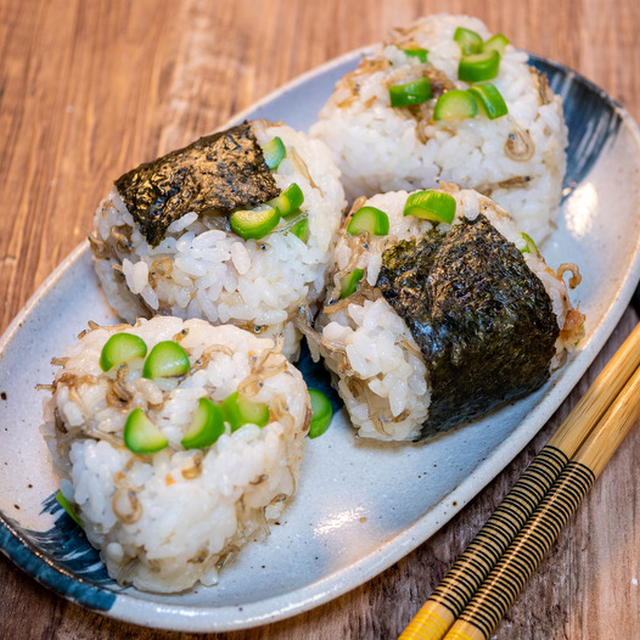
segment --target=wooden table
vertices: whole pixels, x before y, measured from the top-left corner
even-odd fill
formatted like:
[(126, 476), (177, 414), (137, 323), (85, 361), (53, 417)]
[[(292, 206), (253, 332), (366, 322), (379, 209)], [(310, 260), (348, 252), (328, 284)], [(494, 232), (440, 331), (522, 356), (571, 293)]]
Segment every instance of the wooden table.
[[(620, 101), (638, 120), (640, 116), (640, 3), (636, 0), (536, 0), (517, 2), (453, 0), (449, 2), (325, 0), (318, 3), (302, 0), (183, 1), (0, 0), (0, 202), (0, 332), (4, 329), (49, 272), (87, 235), (95, 207), (115, 177), (140, 162), (184, 144), (224, 123), (229, 117), (293, 77), (347, 51), (382, 38), (389, 27), (435, 11), (476, 13), (494, 31), (505, 32), (517, 45), (577, 69)], [(640, 430), (636, 430), (622, 446), (549, 557), (498, 630), (496, 637), (505, 640), (629, 640), (640, 637), (640, 491), (636, 479), (640, 453)], [(478, 497), (436, 535), (383, 574), (337, 600), (289, 620), (253, 630), (215, 636), (220, 639), (395, 638), (436, 583), (639, 318), (629, 309), (600, 357), (540, 435)], [(86, 639), (203, 637), (142, 629), (90, 613), (45, 590), (0, 557), (0, 638)]]

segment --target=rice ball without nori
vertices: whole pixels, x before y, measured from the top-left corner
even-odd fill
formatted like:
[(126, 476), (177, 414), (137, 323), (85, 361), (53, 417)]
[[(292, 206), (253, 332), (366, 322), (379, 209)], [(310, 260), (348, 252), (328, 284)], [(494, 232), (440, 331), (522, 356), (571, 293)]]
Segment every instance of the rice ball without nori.
[(576, 265), (565, 263), (555, 272), (548, 267), (533, 240), (525, 233), (519, 232), (511, 217), (490, 199), (472, 190), (461, 190), (452, 184), (444, 184), (442, 189), (417, 192), (391, 192), (357, 200), (339, 238), (335, 253), (334, 285), (309, 337), (313, 357), (323, 356), (359, 435), (384, 440), (420, 440), (479, 416), (497, 406), (531, 392), (545, 382), (551, 370), (557, 368), (581, 335), (584, 316), (571, 304), (562, 275), (569, 270), (574, 275), (568, 284), (575, 286), (581, 280)]
[(274, 346), (273, 340), (258, 337), (231, 325), (213, 327), (201, 320), (158, 317), (131, 325), (90, 328), (53, 363), (60, 367), (52, 386), (52, 398), (46, 403), (44, 432), (50, 444), (63, 493), (74, 507), (90, 542), (99, 549), (110, 575), (120, 583), (155, 592), (178, 592), (198, 584), (212, 585), (226, 559), (249, 541), (268, 532), (268, 523), (280, 517), (295, 488), (311, 414), (309, 397), (301, 375)]
[(297, 356), (300, 336), (292, 321), (299, 306), (313, 306), (325, 290), (326, 272), (345, 202), (338, 171), (325, 144), (287, 127), (258, 119), (209, 136), (122, 175), (97, 210), (90, 239), (96, 272), (109, 302), (123, 319), (132, 323), (136, 318), (162, 314), (184, 318), (199, 317), (215, 324), (229, 323), (262, 335), (284, 338), (283, 352), (292, 359)]
[(563, 119), (561, 99), (549, 89), (546, 76), (527, 64), (528, 54), (513, 47), (502, 34), (492, 36), (484, 24), (475, 18), (442, 14), (425, 17), (404, 28), (396, 28), (385, 43), (377, 45), (371, 54), (365, 56), (356, 69), (340, 80), (317, 120), (310, 134), (326, 142), (335, 155), (348, 199), (395, 190), (410, 190), (436, 187), (440, 179), (480, 191), (511, 212), (519, 227), (540, 243), (548, 234), (553, 217), (559, 205), (566, 162), (567, 130)]

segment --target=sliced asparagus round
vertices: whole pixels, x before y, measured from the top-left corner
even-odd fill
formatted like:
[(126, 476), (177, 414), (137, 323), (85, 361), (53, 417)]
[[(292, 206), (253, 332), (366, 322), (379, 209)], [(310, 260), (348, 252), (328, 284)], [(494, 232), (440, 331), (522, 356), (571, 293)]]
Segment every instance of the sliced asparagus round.
[(281, 216), (286, 218), (297, 212), (297, 211), (304, 201), (304, 195), (297, 183), (291, 183), (281, 194), (267, 203), (269, 205), (274, 208), (277, 208)]
[(103, 371), (108, 371), (113, 367), (124, 363), (136, 358), (143, 358), (147, 352), (147, 347), (144, 341), (138, 336), (130, 333), (122, 332), (111, 336), (105, 343), (101, 352), (100, 361), (100, 366)]
[(309, 438), (315, 438), (323, 434), (329, 427), (332, 417), (333, 412), (330, 400), (325, 394), (318, 390), (309, 387), (308, 391), (311, 403), (312, 417), (308, 434)]
[(389, 220), (388, 216), (384, 211), (372, 206), (363, 206), (353, 214), (346, 230), (350, 235), (357, 235), (364, 232), (368, 232), (371, 235), (383, 236), (389, 234)]
[(144, 362), (143, 371), (143, 377), (148, 379), (161, 378), (183, 375), (189, 372), (190, 368), (190, 364), (188, 356), (184, 349), (177, 343), (173, 341), (162, 341), (154, 346)]
[(198, 407), (190, 427), (185, 434), (181, 442), (182, 446), (186, 449), (203, 448), (207, 447), (215, 443), (225, 430), (224, 421), (224, 416), (221, 407), (214, 403), (207, 397), (199, 398)]
[(249, 423), (262, 427), (268, 424), (270, 416), (268, 405), (254, 402), (241, 395), (236, 391), (228, 396), (222, 403), (222, 408), (225, 419), (229, 424), (232, 432)]
[(129, 415), (125, 424), (124, 431), (124, 443), (128, 449), (137, 454), (148, 454), (157, 452), (168, 446), (168, 440), (158, 428), (146, 415), (141, 408), (135, 408)]
[(284, 157), (286, 152), (285, 146), (280, 137), (277, 136), (263, 146), (262, 149), (266, 165), (272, 170), (277, 168)]

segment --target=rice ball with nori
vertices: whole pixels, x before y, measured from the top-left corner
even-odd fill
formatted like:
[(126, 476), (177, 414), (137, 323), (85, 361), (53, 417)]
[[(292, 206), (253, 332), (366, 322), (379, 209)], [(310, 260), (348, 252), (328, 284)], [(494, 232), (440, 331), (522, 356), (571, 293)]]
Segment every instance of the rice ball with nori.
[(284, 339), (283, 352), (292, 359), (297, 355), (300, 336), (292, 321), (299, 306), (313, 306), (325, 289), (327, 269), (345, 203), (339, 173), (325, 144), (285, 126), (258, 120), (208, 136), (121, 176), (98, 208), (90, 238), (97, 274), (110, 304), (126, 322), (156, 314), (203, 318), (214, 324), (231, 323), (256, 333)]
[(120, 583), (155, 592), (178, 592), (200, 583), (212, 585), (226, 559), (249, 541), (268, 532), (268, 523), (278, 518), (294, 492), (311, 415), (309, 397), (301, 375), (274, 346), (273, 340), (258, 337), (231, 325), (214, 327), (201, 320), (158, 317), (131, 325), (101, 327), (94, 325), (52, 362), (60, 367), (52, 386), (52, 397), (45, 406), (45, 429), (64, 494), (74, 506), (90, 542), (99, 549), (110, 575)]
[(442, 189), (412, 193), (392, 192), (356, 201), (336, 245), (334, 285), (309, 337), (314, 357), (322, 356), (332, 373), (358, 435), (386, 440), (419, 440), (476, 417), (505, 402), (525, 395), (543, 384), (552, 369), (558, 367), (581, 334), (584, 316), (572, 307), (562, 275), (572, 271), (571, 286), (580, 282), (577, 266), (563, 263), (556, 272), (548, 267), (529, 235), (519, 232), (510, 216), (490, 199), (472, 190), (461, 190), (454, 184), (444, 184)]
[(546, 76), (527, 64), (528, 54), (513, 47), (501, 33), (493, 36), (481, 21), (472, 17), (442, 14), (425, 17), (403, 28), (395, 28), (388, 39), (363, 58), (357, 68), (340, 80), (310, 132), (331, 147), (341, 172), (348, 199), (401, 189), (408, 190), (436, 187), (439, 179), (476, 189), (512, 213), (519, 227), (540, 242), (547, 236), (560, 201), (566, 162), (567, 130), (563, 119), (561, 99), (549, 89)]

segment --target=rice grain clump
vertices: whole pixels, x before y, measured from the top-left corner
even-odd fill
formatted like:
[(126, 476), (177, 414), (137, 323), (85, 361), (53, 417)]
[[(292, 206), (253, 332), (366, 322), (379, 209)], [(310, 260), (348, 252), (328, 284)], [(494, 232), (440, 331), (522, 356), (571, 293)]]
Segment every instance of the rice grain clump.
[[(371, 54), (364, 57), (356, 69), (338, 81), (334, 92), (319, 114), (319, 120), (311, 129), (312, 135), (325, 141), (332, 150), (342, 174), (348, 199), (401, 189), (406, 190), (435, 187), (440, 179), (478, 190), (512, 213), (519, 227), (540, 242), (548, 235), (554, 214), (559, 206), (566, 163), (567, 130), (563, 119), (561, 99), (550, 90), (545, 76), (527, 64), (527, 54), (508, 44), (502, 53), (497, 76), (488, 81), (498, 89), (508, 108), (508, 114), (490, 120), (479, 106), (476, 117), (434, 119), (434, 108), (440, 96), (453, 89), (465, 90), (474, 84), (458, 79), (458, 66), (462, 56), (461, 46), (453, 38), (459, 26), (474, 31), (486, 42), (492, 35), (481, 21), (472, 17), (441, 14), (423, 18), (406, 27), (393, 30), (388, 41), (376, 46)], [(391, 107), (389, 87), (411, 83), (424, 78), (430, 81), (432, 99), (406, 107)], [(426, 50), (426, 62), (404, 51)]]
[[(410, 195), (406, 192), (392, 192), (357, 201), (336, 246), (334, 285), (309, 337), (314, 357), (322, 356), (332, 372), (358, 435), (385, 440), (419, 440), (474, 418), (507, 401), (524, 396), (544, 383), (552, 370), (560, 366), (581, 335), (584, 316), (571, 305), (562, 274), (567, 268), (579, 277), (576, 265), (562, 265), (557, 274), (549, 267), (528, 235), (520, 233), (509, 215), (488, 198), (472, 190), (459, 190), (455, 185), (445, 184), (442, 190), (429, 192), (451, 204), (451, 224), (423, 219), (406, 213)], [(374, 210), (380, 219), (388, 218), (388, 229), (353, 231)]]
[[(254, 121), (205, 138), (123, 175), (98, 207), (90, 240), (97, 274), (110, 304), (126, 322), (157, 314), (203, 318), (214, 324), (231, 323), (254, 333), (284, 339), (283, 352), (292, 359), (297, 356), (300, 335), (291, 321), (299, 306), (313, 306), (325, 290), (326, 272), (345, 202), (338, 171), (325, 144), (283, 125)], [(258, 232), (245, 238), (231, 228), (232, 212), (242, 209), (258, 214), (295, 182), (304, 200), (290, 211), (281, 208), (278, 225), (257, 239)], [(269, 170), (263, 149), (277, 137), (283, 144), (284, 156)]]
[[(46, 403), (44, 432), (50, 444), (63, 493), (74, 506), (91, 543), (99, 549), (110, 575), (120, 583), (155, 592), (178, 592), (198, 584), (212, 585), (225, 561), (249, 541), (268, 533), (268, 523), (278, 518), (294, 492), (310, 418), (310, 402), (302, 376), (274, 346), (273, 340), (260, 338), (230, 325), (214, 327), (201, 320), (160, 317), (138, 321), (135, 326), (93, 327), (53, 362), (61, 367), (54, 378), (52, 398)], [(146, 358), (139, 352), (122, 353), (131, 345), (147, 345)], [(180, 359), (180, 347), (188, 359), (182, 369), (172, 369)]]

